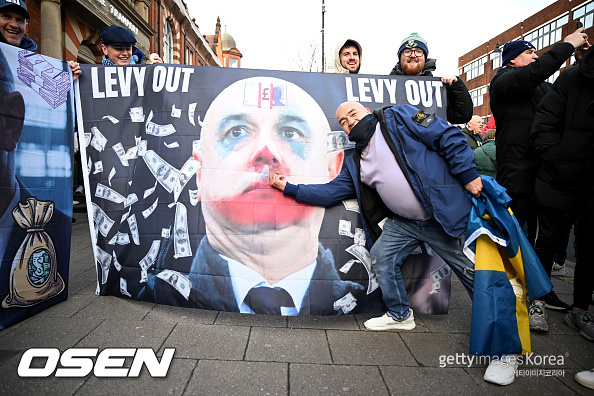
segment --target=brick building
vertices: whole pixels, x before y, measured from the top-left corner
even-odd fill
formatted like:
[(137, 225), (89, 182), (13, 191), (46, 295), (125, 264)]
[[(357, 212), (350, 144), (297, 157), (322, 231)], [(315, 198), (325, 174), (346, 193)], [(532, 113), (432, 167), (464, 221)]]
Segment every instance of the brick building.
[[(594, 0), (559, 0), (528, 18), (496, 36), (469, 52), (459, 57), (459, 74), (464, 81), (468, 88), (474, 103), (474, 115), (480, 115), (485, 121), (492, 115), (489, 104), (489, 83), (501, 65), (501, 50), (504, 44), (512, 40), (520, 39), (530, 41), (536, 47), (538, 56), (544, 53), (554, 44), (561, 41), (568, 35), (576, 30), (578, 19), (583, 25), (591, 43), (594, 38)], [(572, 56), (548, 81), (553, 82), (562, 70), (571, 65), (575, 60)]]
[(224, 67), (229, 67), (240, 68), (240, 63), (243, 56), (240, 51), (236, 47), (235, 39), (227, 32), (226, 26), (224, 32), (221, 32), (220, 18), (217, 18), (217, 21), (214, 34), (204, 36), (210, 45), (212, 50), (218, 57)]
[(200, 32), (194, 20), (190, 17), (185, 3), (181, 0), (25, 0), (31, 16), (26, 32), (39, 46), (39, 53), (63, 60), (76, 60), (82, 63), (100, 63), (102, 56), (99, 36), (99, 32), (102, 27), (114, 24), (124, 26), (134, 33), (138, 41), (136, 46), (148, 55), (152, 52), (159, 53), (166, 63), (170, 63), (199, 65), (222, 66), (220, 61)]

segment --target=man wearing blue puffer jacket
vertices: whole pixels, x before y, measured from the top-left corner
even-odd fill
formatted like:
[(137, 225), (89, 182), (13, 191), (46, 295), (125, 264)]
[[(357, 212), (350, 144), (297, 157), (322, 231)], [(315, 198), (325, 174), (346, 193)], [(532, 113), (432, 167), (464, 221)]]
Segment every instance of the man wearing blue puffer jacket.
[(302, 203), (330, 207), (346, 199), (357, 198), (374, 268), (388, 312), (382, 316), (368, 320), (364, 325), (368, 330), (411, 330), (415, 328), (414, 316), (404, 287), (400, 268), (404, 259), (423, 243), (432, 247), (454, 271), (472, 298), (474, 279), (474, 265), (462, 252), (464, 239), (471, 203), (464, 191), (478, 197), (483, 187), (481, 179), (475, 168), (474, 157), (465, 137), (459, 129), (448, 125), (443, 119), (408, 105), (400, 105), (371, 111), (358, 102), (344, 102), (337, 108), (336, 119), (351, 141), (356, 142), (356, 151), (346, 159), (346, 166), (338, 177), (326, 184), (290, 184), (284, 175), (269, 168), (270, 184)]

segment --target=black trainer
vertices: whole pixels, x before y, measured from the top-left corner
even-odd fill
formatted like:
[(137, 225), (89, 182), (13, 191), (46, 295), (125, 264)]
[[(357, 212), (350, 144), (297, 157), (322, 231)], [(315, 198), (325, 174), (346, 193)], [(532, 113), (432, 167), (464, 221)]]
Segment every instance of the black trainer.
[(571, 307), (567, 304), (560, 300), (553, 290), (551, 292), (546, 295), (542, 298), (545, 302), (545, 307), (549, 309), (561, 311), (569, 311)]

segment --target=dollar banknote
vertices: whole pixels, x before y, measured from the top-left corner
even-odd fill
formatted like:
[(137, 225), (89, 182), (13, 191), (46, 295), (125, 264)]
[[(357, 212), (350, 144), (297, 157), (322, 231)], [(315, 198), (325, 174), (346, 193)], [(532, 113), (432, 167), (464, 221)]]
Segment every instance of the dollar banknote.
[(111, 181), (115, 175), (116, 174), (116, 170), (113, 166), (109, 174), (108, 179), (108, 183), (111, 187)]
[(361, 262), (365, 268), (368, 274), (369, 280), (367, 294), (369, 294), (378, 288), (379, 286), (376, 276), (372, 269), (371, 264), (371, 257), (369, 252), (364, 246), (355, 244), (347, 248), (346, 251), (357, 258)]
[(116, 243), (119, 245), (126, 245), (130, 243), (130, 238), (129, 234), (120, 232), (119, 231), (116, 235)]
[(188, 109), (188, 114), (189, 122), (193, 125), (195, 126), (195, 122), (194, 118), (195, 114), (195, 110), (197, 105), (196, 101), (195, 103), (190, 103)]
[(134, 107), (129, 109), (129, 113), (130, 115), (131, 121), (135, 123), (144, 122), (145, 117), (143, 113), (143, 108), (141, 107)]
[(199, 197), (198, 190), (189, 190), (190, 202), (192, 206), (196, 206), (199, 200)]
[(117, 259), (117, 257), (115, 251), (112, 251), (113, 261), (114, 266), (118, 272), (120, 272), (122, 268), (121, 265)]
[(188, 301), (192, 285), (190, 280), (182, 274), (176, 271), (165, 269), (157, 274), (157, 277), (167, 282)]
[(187, 257), (192, 255), (189, 237), (187, 217), (187, 210), (182, 203), (177, 203), (176, 210), (174, 228), (174, 247), (175, 251), (174, 258)]
[(84, 147), (88, 147), (90, 143), (92, 135), (91, 133), (84, 133), (83, 138), (84, 136)]
[(120, 123), (118, 122), (120, 121), (116, 118), (110, 115), (105, 115), (107, 116), (103, 116), (102, 119), (106, 119), (106, 118), (114, 124)]
[(181, 169), (177, 180), (174, 186), (174, 202), (177, 202), (180, 195), (184, 188), (188, 182), (196, 173), (201, 167), (201, 163), (191, 156), (184, 164)]
[(112, 148), (116, 153), (119, 159), (123, 166), (129, 166), (129, 164), (125, 157), (126, 153), (123, 146), (120, 142), (119, 142), (112, 146)]
[(124, 208), (129, 207), (133, 204), (137, 202), (138, 202), (138, 198), (136, 194), (134, 193), (130, 193), (126, 198), (124, 204)]
[(129, 297), (131, 297), (131, 294), (128, 292), (127, 287), (127, 282), (125, 278), (120, 277), (120, 293)]
[(96, 188), (95, 197), (107, 200), (116, 203), (120, 203), (124, 202), (125, 198), (120, 194), (111, 188), (100, 183), (98, 183)]
[(107, 139), (101, 132), (97, 127), (92, 127), (91, 130), (93, 137), (90, 143), (93, 148), (100, 152), (103, 151), (107, 143)]
[(349, 141), (348, 137), (345, 132), (341, 131), (332, 131), (327, 134), (327, 152), (328, 154), (353, 148), (355, 147), (355, 142)]
[(94, 163), (94, 169), (93, 174), (103, 173), (103, 165), (102, 161), (98, 161)]
[(171, 117), (176, 118), (180, 118), (182, 113), (182, 111), (180, 108), (176, 108), (175, 104), (172, 105)]
[(152, 150), (148, 150), (143, 157), (147, 166), (158, 182), (170, 193), (172, 192), (181, 172), (175, 168), (164, 160)]
[(139, 232), (135, 214), (130, 215), (132, 216), (127, 217), (127, 219), (134, 244), (139, 245), (140, 245), (139, 234)]
[(144, 157), (147, 151), (147, 142), (146, 140), (142, 140), (138, 143), (137, 148), (137, 155), (141, 157)]
[(159, 137), (165, 137), (177, 132), (172, 124), (159, 125), (151, 121), (147, 123), (146, 128), (146, 132), (147, 134)]
[(353, 237), (353, 234), (351, 232), (351, 222), (346, 220), (341, 219), (340, 221), (339, 219), (339, 228), (338, 230), (340, 235), (346, 236)]
[(114, 224), (114, 220), (110, 219), (100, 207), (96, 203), (92, 202), (93, 212), (93, 218), (95, 226), (105, 238)]
[(142, 210), (142, 214), (145, 219), (149, 217), (154, 211), (156, 208), (158, 204), (159, 198), (157, 198), (153, 204), (148, 208), (143, 211)]
[(339, 299), (334, 302), (333, 306), (335, 310), (337, 310), (342, 309), (343, 313), (347, 314), (353, 310), (356, 306), (357, 305), (356, 301), (357, 301), (355, 297), (353, 296), (351, 292), (348, 293), (348, 294)]
[(143, 199), (145, 199), (149, 196), (153, 194), (156, 188), (158, 182), (156, 181), (155, 180), (155, 185), (151, 188), (145, 190), (143, 195)]
[(105, 284), (107, 282), (112, 258), (112, 256), (99, 247), (95, 245), (95, 252), (97, 261), (101, 268), (102, 272), (102, 284)]
[(356, 199), (352, 199), (348, 200), (343, 200), (342, 202), (346, 210), (359, 213), (359, 207), (358, 203)]
[(139, 265), (141, 269), (146, 270), (152, 266), (156, 261), (156, 260), (160, 246), (161, 241), (159, 240), (154, 240), (151, 245), (151, 247), (145, 256), (140, 260)]

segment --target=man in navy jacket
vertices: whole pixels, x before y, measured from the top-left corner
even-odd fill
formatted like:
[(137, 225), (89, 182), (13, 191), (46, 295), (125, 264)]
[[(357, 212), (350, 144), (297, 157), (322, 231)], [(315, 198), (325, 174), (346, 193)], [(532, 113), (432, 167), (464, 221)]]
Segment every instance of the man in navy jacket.
[[(388, 311), (385, 315), (366, 321), (364, 325), (368, 330), (410, 330), (415, 328), (414, 318), (403, 284), (400, 268), (404, 259), (422, 244), (430, 245), (456, 273), (472, 298), (474, 279), (474, 264), (461, 252), (471, 205), (466, 192), (478, 197), (483, 188), (482, 180), (476, 170), (473, 155), (462, 132), (433, 114), (428, 114), (409, 105), (402, 105), (378, 109), (373, 112), (356, 102), (345, 102), (337, 108), (336, 119), (351, 141), (356, 141), (356, 151), (346, 159), (346, 166), (339, 176), (326, 184), (294, 185), (287, 182), (286, 176), (269, 168), (270, 184), (299, 202), (328, 207), (346, 199), (357, 198), (373, 264)], [(485, 380), (503, 385), (513, 382), (516, 365), (508, 363), (508, 355), (490, 364), (484, 376)]]
[(337, 178), (326, 184), (296, 185), (287, 182), (286, 177), (278, 172), (269, 171), (271, 185), (283, 191), (285, 195), (293, 197), (299, 202), (328, 207), (346, 199), (357, 198), (368, 243), (371, 248), (372, 261), (388, 311), (384, 316), (366, 321), (365, 327), (372, 330), (411, 329), (415, 327), (414, 318), (402, 281), (400, 270), (403, 260), (421, 244), (428, 244), (442, 257), (460, 278), (471, 296), (473, 281), (473, 265), (461, 252), (464, 233), (471, 205), (465, 194), (465, 190), (478, 197), (483, 184), (475, 168), (473, 155), (461, 130), (449, 126), (444, 120), (408, 105), (396, 106), (377, 110), (373, 112), (356, 102), (345, 102), (338, 107), (336, 118), (342, 128), (357, 145), (357, 149), (346, 161), (346, 167)]

